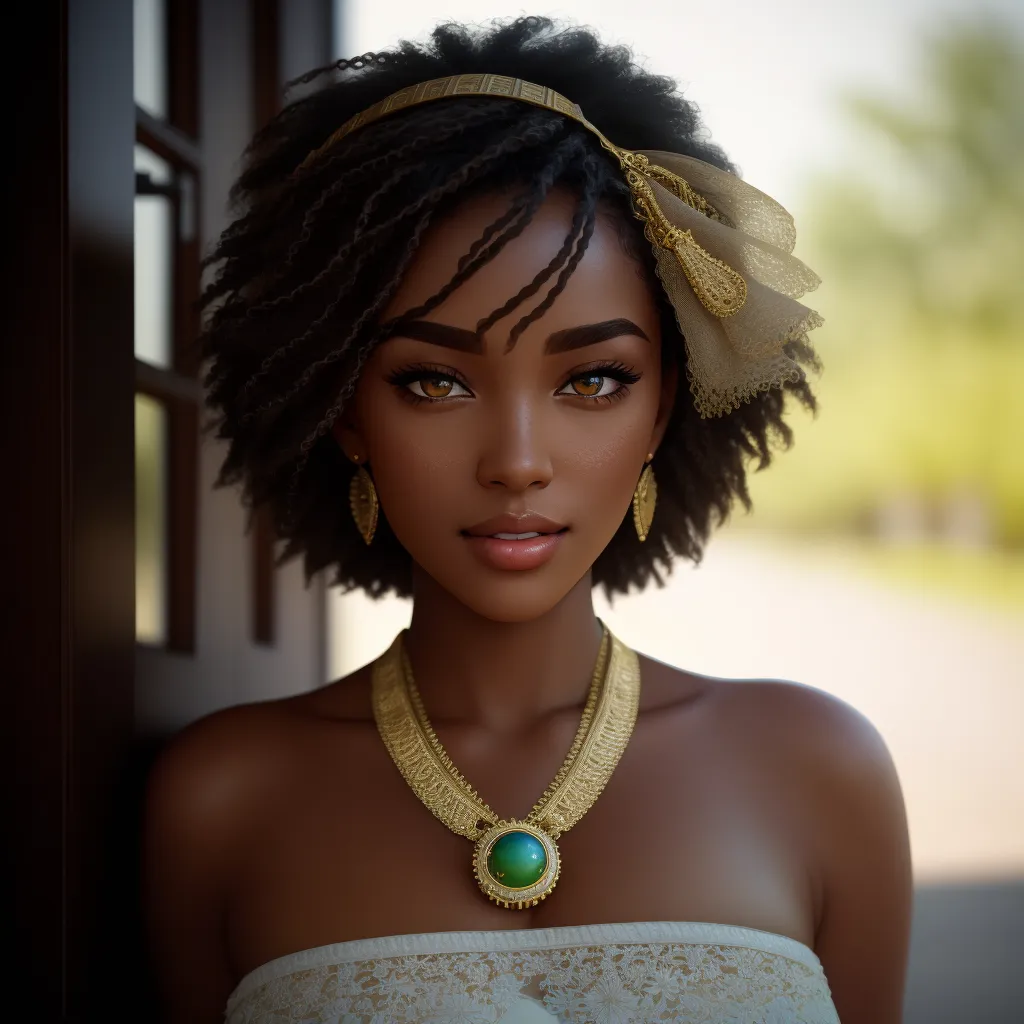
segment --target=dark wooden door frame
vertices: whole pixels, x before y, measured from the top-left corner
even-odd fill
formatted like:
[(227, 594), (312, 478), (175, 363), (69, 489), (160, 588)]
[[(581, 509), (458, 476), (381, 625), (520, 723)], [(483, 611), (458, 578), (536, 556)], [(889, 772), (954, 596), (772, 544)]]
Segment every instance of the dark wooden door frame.
[(120, 1019), (132, 1002), (123, 961), (125, 900), (117, 885), (116, 794), (133, 746), (134, 572), (133, 140), (132, 0), (68, 0), (19, 6), (17, 32), (11, 40), (22, 74), (12, 97), (14, 146), (4, 191), (6, 247), (14, 270), (8, 270), (2, 350), (0, 434), (4, 439), (4, 502), (10, 514), (5, 530), (3, 622), (7, 671), (3, 684), (5, 872), (16, 942), (11, 982), (31, 1001), (30, 1018), (48, 1023)]

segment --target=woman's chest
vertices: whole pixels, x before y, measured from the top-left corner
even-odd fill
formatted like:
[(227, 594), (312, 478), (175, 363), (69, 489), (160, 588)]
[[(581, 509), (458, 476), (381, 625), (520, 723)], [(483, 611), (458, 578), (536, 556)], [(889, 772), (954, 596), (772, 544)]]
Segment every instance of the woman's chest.
[[(558, 884), (547, 900), (531, 910), (513, 911), (488, 902), (473, 877), (473, 842), (450, 831), (415, 798), (372, 732), (327, 755), (311, 745), (288, 787), (270, 801), (239, 851), (228, 897), (227, 936), (229, 955), (237, 976), (286, 953), (356, 938), (429, 932), (494, 930), (635, 921), (704, 921), (741, 925), (784, 934), (811, 945), (815, 915), (799, 809), (772, 772), (730, 756), (729, 746), (679, 742), (678, 732), (661, 721), (649, 729), (641, 725), (602, 795), (579, 823), (558, 840), (562, 869)], [(524, 815), (544, 787), (540, 768), (505, 757), (473, 757), (499, 816)]]

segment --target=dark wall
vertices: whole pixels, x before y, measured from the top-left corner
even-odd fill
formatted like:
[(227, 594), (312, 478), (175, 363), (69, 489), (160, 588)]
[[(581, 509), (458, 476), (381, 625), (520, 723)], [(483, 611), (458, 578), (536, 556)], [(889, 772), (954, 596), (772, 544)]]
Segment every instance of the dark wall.
[[(77, 0), (68, 4), (20, 5), (5, 37), (18, 73), (12, 85), (4, 215), (6, 252), (0, 427), (4, 441), (3, 622), (6, 668), (3, 695), (6, 880), (18, 939), (9, 974), (32, 999), (34, 1020), (88, 1020), (91, 993), (118, 949), (118, 902), (107, 887), (118, 772), (132, 746), (134, 613), (132, 150), (133, 138), (131, 0)], [(94, 588), (103, 579), (101, 600)]]

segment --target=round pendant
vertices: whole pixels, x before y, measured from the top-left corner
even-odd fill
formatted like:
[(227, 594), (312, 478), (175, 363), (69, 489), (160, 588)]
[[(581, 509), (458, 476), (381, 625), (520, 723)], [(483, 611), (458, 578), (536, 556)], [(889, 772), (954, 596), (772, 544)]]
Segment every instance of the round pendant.
[(553, 838), (536, 826), (514, 820), (498, 822), (477, 841), (474, 857), (474, 874), (481, 889), (489, 899), (506, 908), (522, 910), (536, 905), (554, 889), (560, 873), (559, 851)]

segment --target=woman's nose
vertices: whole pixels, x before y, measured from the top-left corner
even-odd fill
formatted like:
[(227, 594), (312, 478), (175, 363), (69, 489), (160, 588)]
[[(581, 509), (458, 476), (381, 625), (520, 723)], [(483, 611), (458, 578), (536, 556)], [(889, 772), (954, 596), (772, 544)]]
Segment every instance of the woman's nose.
[(504, 410), (489, 427), (477, 468), (478, 481), (485, 487), (501, 487), (513, 492), (523, 492), (532, 487), (544, 488), (551, 482), (553, 472), (550, 448), (553, 439), (535, 408), (526, 400)]

